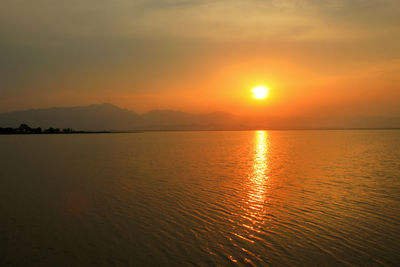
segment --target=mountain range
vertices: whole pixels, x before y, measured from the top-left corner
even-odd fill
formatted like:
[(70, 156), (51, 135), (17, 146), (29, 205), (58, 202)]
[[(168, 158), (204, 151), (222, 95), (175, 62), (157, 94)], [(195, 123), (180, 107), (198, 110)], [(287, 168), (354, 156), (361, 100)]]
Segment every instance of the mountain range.
[(296, 129), (353, 128), (400, 128), (400, 117), (373, 117), (319, 118), (302, 118), (245, 117), (241, 117), (222, 112), (216, 112), (204, 114), (192, 114), (179, 111), (167, 110), (154, 110), (143, 114), (139, 114), (127, 109), (123, 109), (109, 103), (95, 104), (87, 106), (69, 107), (57, 107), (45, 109), (35, 109), (11, 112), (0, 114), (0, 127), (16, 127), (23, 123), (27, 124), (32, 127), (39, 127), (46, 128), (50, 127), (61, 128), (70, 128), (78, 130), (97, 131), (109, 130), (114, 131), (159, 130), (240, 130), (263, 129)]
[(130, 110), (120, 108), (108, 102), (103, 104), (94, 104), (89, 106), (67, 107), (57, 107), (45, 109), (35, 109), (5, 113), (0, 115), (0, 127), (16, 127), (22, 123), (28, 124), (29, 126), (47, 128), (47, 127), (64, 128), (70, 128), (80, 130), (96, 131), (105, 130), (122, 131), (145, 130), (205, 130), (236, 129), (240, 125), (238, 118), (227, 113), (219, 112), (195, 115), (179, 111), (165, 110), (154, 110), (140, 115)]

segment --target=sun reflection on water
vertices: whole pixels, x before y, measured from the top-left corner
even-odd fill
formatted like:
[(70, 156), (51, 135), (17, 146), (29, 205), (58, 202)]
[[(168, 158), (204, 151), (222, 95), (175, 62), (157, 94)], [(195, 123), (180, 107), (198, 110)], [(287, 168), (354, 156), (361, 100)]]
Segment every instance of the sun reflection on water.
[(256, 131), (255, 134), (255, 141), (253, 163), (253, 168), (252, 172), (249, 177), (248, 209), (248, 215), (254, 223), (259, 223), (262, 219), (267, 187), (268, 178), (267, 174), (268, 168), (267, 151), (268, 153), (268, 133), (265, 131)]
[(264, 131), (257, 131), (256, 133), (255, 152), (254, 157), (253, 172), (252, 179), (253, 177), (253, 182), (258, 183), (263, 183), (266, 178), (265, 173), (267, 169), (267, 133)]

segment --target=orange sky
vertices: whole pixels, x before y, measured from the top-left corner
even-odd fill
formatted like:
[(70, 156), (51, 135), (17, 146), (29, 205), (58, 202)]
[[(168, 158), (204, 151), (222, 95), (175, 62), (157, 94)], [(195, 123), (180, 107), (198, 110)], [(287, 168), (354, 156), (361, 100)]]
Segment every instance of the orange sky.
[[(197, 113), (221, 111), (244, 115), (300, 116), (325, 115), (357, 116), (361, 115), (400, 116), (400, 2), (396, 0), (337, 0), (327, 1), (299, 0), (201, 1), (197, 0), (131, 1), (126, 0), (104, 1), (52, 1), (48, 0), (26, 1), (4, 0), (1, 5), (0, 70), (0, 113), (20, 109), (81, 105), (108, 102), (142, 113), (154, 109), (171, 109)], [(250, 90), (258, 84), (270, 87), (270, 97), (263, 101), (252, 99)]]

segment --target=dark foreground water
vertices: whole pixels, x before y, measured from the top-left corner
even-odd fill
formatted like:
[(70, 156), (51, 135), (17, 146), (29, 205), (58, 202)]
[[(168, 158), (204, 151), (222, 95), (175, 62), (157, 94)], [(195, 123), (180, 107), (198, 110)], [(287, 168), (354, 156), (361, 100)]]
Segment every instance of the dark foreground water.
[(383, 265), (394, 266), (400, 264), (400, 131), (251, 131), (245, 132), (184, 132), (128, 134), (0, 136), (0, 265), (36, 266), (173, 265), (271, 265), (275, 266), (324, 265)]

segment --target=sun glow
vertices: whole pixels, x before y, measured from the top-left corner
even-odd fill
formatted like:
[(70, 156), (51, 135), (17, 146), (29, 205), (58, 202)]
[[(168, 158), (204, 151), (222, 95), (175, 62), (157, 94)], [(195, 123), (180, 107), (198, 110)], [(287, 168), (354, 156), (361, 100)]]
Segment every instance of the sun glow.
[(256, 87), (251, 90), (253, 93), (253, 97), (257, 99), (265, 99), (268, 95), (268, 88), (264, 86), (258, 86)]

